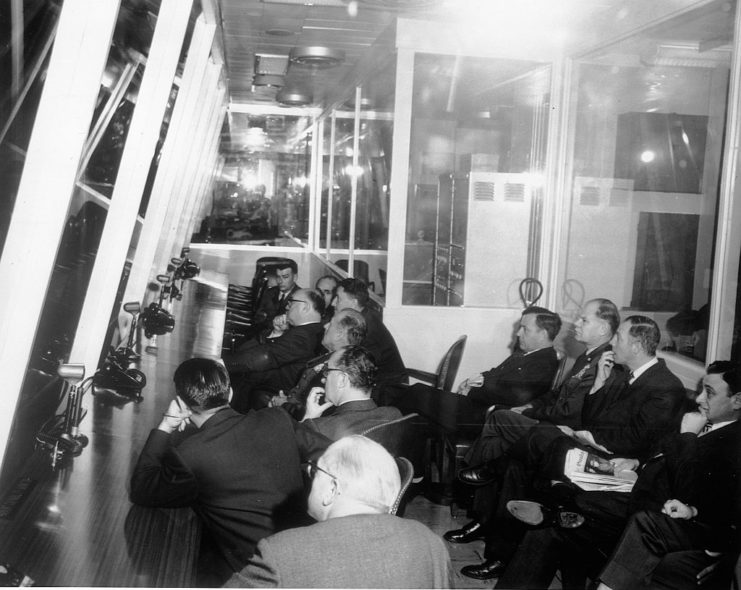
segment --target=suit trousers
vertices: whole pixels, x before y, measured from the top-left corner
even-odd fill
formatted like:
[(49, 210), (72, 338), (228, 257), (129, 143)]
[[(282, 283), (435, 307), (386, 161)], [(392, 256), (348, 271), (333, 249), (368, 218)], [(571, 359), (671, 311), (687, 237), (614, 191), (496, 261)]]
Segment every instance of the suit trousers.
[[(609, 562), (600, 575), (600, 580), (615, 590), (650, 589), (659, 588), (688, 589), (697, 587), (696, 575), (702, 569), (715, 560), (704, 552), (704, 541), (707, 537), (707, 531), (703, 524), (693, 520), (675, 519), (659, 512), (651, 511), (642, 511), (635, 514), (629, 522)], [(681, 552), (681, 559), (677, 559), (676, 552)]]
[(533, 426), (538, 425), (539, 421), (508, 410), (496, 410), (488, 416), (483, 426), (481, 433), (467, 452), (465, 457), (468, 464), (474, 466), (499, 458), (517, 441), (528, 433)]

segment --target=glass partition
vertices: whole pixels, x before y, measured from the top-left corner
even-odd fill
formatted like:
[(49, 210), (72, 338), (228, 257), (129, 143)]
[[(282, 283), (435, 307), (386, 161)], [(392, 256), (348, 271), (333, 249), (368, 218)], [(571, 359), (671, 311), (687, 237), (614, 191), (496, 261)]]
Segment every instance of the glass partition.
[(644, 313), (656, 318), (663, 332), (662, 347), (699, 360), (705, 360), (716, 217), (726, 115), (734, 17), (728, 2), (716, 2), (693, 13), (662, 24), (659, 28), (647, 30), (578, 61), (573, 70), (574, 100), (572, 120), (570, 175), (566, 192), (569, 214), (563, 247), (566, 253), (561, 268), (562, 312), (572, 312), (585, 298), (608, 297), (624, 310), (623, 314)]
[(275, 114), (232, 113), (229, 120), (232, 144), (229, 148), (225, 165), (215, 185), (211, 212), (207, 219), (208, 233), (202, 238), (215, 243), (225, 243), (286, 246), (307, 245), (309, 231), (309, 204), (312, 142), (311, 121), (309, 117), (280, 114), (277, 108)]
[(415, 57), (406, 235), (402, 302), (409, 305), (521, 307), (518, 287), (521, 280), (536, 273), (549, 107), (550, 68), (533, 62), (417, 53)]

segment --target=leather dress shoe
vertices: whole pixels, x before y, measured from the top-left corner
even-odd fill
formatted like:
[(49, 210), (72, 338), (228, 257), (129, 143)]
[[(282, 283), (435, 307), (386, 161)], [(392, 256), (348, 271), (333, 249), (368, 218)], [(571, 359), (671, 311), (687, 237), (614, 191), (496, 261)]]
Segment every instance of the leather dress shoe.
[(580, 527), (585, 521), (584, 516), (576, 512), (567, 511), (560, 508), (556, 509), (550, 509), (536, 502), (521, 500), (512, 500), (507, 503), (507, 510), (517, 519), (532, 526), (540, 527), (555, 526), (570, 529)]
[(461, 570), (462, 574), (468, 577), (483, 580), (499, 577), (504, 570), (506, 566), (501, 560), (487, 560), (481, 564), (464, 566)]
[(476, 521), (471, 521), (462, 528), (446, 532), (443, 536), (448, 542), (461, 544), (464, 543), (468, 543), (484, 537), (484, 527)]
[(477, 467), (463, 469), (459, 471), (457, 476), (460, 482), (475, 486), (481, 486), (486, 485), (495, 481), (497, 476), (493, 470), (489, 468), (488, 463)]

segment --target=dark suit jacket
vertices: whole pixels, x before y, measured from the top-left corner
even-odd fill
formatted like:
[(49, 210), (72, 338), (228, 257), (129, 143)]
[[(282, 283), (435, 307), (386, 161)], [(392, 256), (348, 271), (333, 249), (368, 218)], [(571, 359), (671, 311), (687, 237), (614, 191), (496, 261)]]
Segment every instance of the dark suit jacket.
[(400, 418), (402, 415), (398, 408), (388, 406), (378, 407), (372, 399), (347, 402), (337, 407), (332, 415), (306, 420), (302, 423), (322, 434), (333, 441), (352, 434), (360, 434), (372, 426)]
[(670, 435), (661, 442), (658, 453), (639, 468), (639, 477), (631, 493), (630, 513), (643, 509), (660, 510), (666, 500), (674, 498), (699, 509), (695, 520), (708, 526), (714, 533), (708, 540), (708, 549), (716, 548), (720, 551), (728, 549), (728, 544), (734, 541), (731, 524), (741, 525), (738, 504), (741, 493), (741, 462), (741, 423), (738, 421), (700, 436), (688, 433)]
[(297, 420), (301, 420), (304, 416), (306, 399), (312, 387), (322, 386), (322, 371), (317, 369), (317, 367), (324, 367), (329, 358), (333, 353), (327, 352), (319, 356), (313, 358), (306, 362), (302, 373), (297, 384), (286, 393), (288, 399), (281, 407)]
[(618, 456), (646, 459), (661, 439), (669, 433), (678, 431), (686, 396), (682, 383), (666, 366), (663, 360), (659, 359), (657, 364), (652, 366), (629, 385), (625, 374), (621, 375), (615, 369), (603, 388), (587, 398), (583, 420), (584, 428), (592, 433), (596, 441)]
[(277, 286), (269, 288), (263, 292), (254, 314), (254, 320), (255, 326), (260, 327), (270, 326), (273, 318), (286, 312), (287, 300), (294, 292), (301, 288), (296, 283), (281, 302), (280, 297), (280, 291)]
[(256, 554), (245, 569), (233, 576), (225, 586), (229, 587), (293, 587), (316, 588), (453, 588), (453, 582), (449, 555), (444, 542), (421, 523), (386, 514), (366, 514), (334, 518), (306, 527), (282, 532), (261, 541)]
[(293, 326), (277, 338), (254, 339), (244, 345), (236, 352), (224, 356), (224, 362), (229, 373), (250, 373), (249, 379), (252, 385), (267, 390), (275, 392), (279, 390), (287, 391), (296, 384), (307, 361), (315, 356), (323, 335), (323, 327), (319, 322), (300, 326)]
[(394, 338), (383, 323), (379, 314), (367, 307), (361, 313), (366, 321), (367, 333), (362, 345), (373, 354), (378, 370), (377, 380), (379, 384), (407, 382), (406, 370)]
[(156, 429), (151, 432), (132, 475), (130, 497), (134, 503), (147, 506), (172, 507), (192, 506), (209, 529), (221, 552), (234, 571), (238, 571), (252, 554), (259, 540), (277, 530), (291, 526), (301, 520), (305, 504), (303, 500), (303, 481), (300, 469), (301, 461), (321, 453), (331, 442), (296, 423), (284, 412), (277, 408), (242, 415), (226, 407), (214, 415), (192, 434), (173, 447), (171, 435)]
[(581, 419), (584, 400), (594, 383), (597, 372), (597, 364), (603, 352), (608, 349), (609, 344), (605, 343), (589, 353), (583, 352), (576, 360), (569, 374), (564, 380), (559, 388), (550, 391), (532, 401), (532, 408), (525, 410), (522, 415), (535, 419), (568, 426), (576, 430), (581, 429)]
[(471, 389), (468, 396), (473, 403), (487, 407), (496, 404), (510, 407), (522, 405), (549, 391), (551, 385), (559, 363), (556, 352), (551, 346), (525, 355), (521, 353), (514, 353), (498, 366), (484, 373), (484, 384), (480, 387)]

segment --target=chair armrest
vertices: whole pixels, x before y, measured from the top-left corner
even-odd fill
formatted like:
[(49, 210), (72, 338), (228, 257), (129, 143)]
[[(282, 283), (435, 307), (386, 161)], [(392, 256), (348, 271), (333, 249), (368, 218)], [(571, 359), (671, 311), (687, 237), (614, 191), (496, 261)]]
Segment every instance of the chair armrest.
[(434, 385), (437, 380), (437, 374), (429, 372), (411, 368), (407, 368), (407, 372), (409, 376), (418, 380)]

